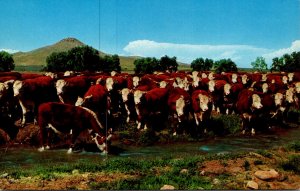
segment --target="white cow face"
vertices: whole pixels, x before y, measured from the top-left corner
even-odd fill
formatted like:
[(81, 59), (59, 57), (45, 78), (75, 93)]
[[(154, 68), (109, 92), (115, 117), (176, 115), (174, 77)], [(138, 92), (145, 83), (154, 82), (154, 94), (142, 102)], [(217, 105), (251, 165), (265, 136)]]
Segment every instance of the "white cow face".
[(201, 75), (202, 79), (205, 78), (207, 78), (208, 77), (206, 73), (203, 72)]
[(288, 78), (289, 82), (292, 82), (294, 77), (294, 73), (288, 73)]
[(8, 88), (8, 86), (4, 83), (0, 83), (0, 100), (1, 98), (5, 92)]
[(256, 109), (261, 109), (263, 106), (261, 102), (261, 98), (258, 96), (260, 95), (254, 94), (252, 96), (252, 107)]
[(238, 78), (237, 74), (233, 73), (235, 74), (232, 74), (232, 81), (233, 83), (237, 83), (237, 76)]
[(197, 76), (198, 76), (199, 71), (198, 73), (198, 71), (193, 71), (192, 74), (193, 78)]
[(212, 72), (210, 72), (208, 76), (209, 81), (210, 80), (214, 80), (214, 73)]
[(274, 97), (275, 105), (277, 106), (281, 106), (282, 105), (283, 99), (284, 97), (282, 93), (276, 93)]
[(286, 101), (290, 103), (293, 103), (294, 101), (293, 97), (294, 99), (294, 88), (288, 88), (290, 89), (286, 90), (286, 95), (285, 93), (286, 99)]
[(210, 80), (208, 83), (209, 87), (209, 91), (212, 92), (214, 91), (215, 85), (215, 81), (214, 80)]
[(263, 83), (262, 88), (263, 93), (267, 93), (268, 89), (268, 84), (267, 83)]
[(194, 87), (198, 87), (199, 85), (199, 80), (200, 80), (198, 76), (196, 76), (193, 80), (193, 85)]
[(106, 87), (108, 91), (110, 91), (114, 88), (113, 87), (114, 82), (112, 78), (107, 78), (106, 81)]
[(118, 73), (116, 71), (111, 71), (111, 76), (114, 76)]
[(200, 109), (203, 111), (207, 111), (209, 109), (208, 107), (209, 101), (210, 103), (210, 98), (208, 96), (201, 94), (199, 94), (199, 101)]
[(180, 96), (180, 98), (176, 100), (176, 110), (178, 117), (182, 116), (184, 113), (185, 101), (183, 96)]
[(133, 79), (133, 86), (136, 87), (139, 85), (140, 78), (138, 76), (134, 76)]
[(128, 100), (128, 96), (130, 92), (131, 91), (127, 88), (125, 88), (121, 90), (121, 93), (123, 102), (129, 101)]
[(59, 80), (57, 80), (56, 85), (57, 95), (59, 95), (63, 93), (63, 89), (66, 85), (67, 84), (65, 80), (61, 79)]
[(74, 74), (74, 71), (66, 71), (64, 74), (64, 76), (70, 76)]
[(267, 81), (267, 74), (262, 74), (262, 79), (260, 80), (264, 82), (265, 81)]
[(14, 96), (18, 96), (20, 92), (19, 92), (23, 85), (23, 82), (18, 80), (16, 80), (13, 85)]
[(300, 92), (300, 82), (297, 82), (295, 85), (295, 90), (298, 95)]
[(226, 96), (230, 94), (231, 86), (229, 83), (226, 83), (224, 86), (224, 93)]
[(282, 82), (285, 84), (289, 83), (288, 82), (288, 77), (287, 76), (283, 76), (282, 78)]
[(75, 106), (81, 106), (83, 104), (84, 100), (84, 99), (79, 96), (78, 97), (78, 98), (75, 104)]
[(242, 76), (242, 82), (243, 84), (247, 84), (248, 80), (248, 76), (245, 74), (243, 75)]
[(158, 84), (160, 84), (160, 88), (166, 88), (167, 84), (167, 82), (163, 81), (162, 81)]
[(142, 96), (145, 92), (138, 90), (137, 89), (134, 93), (134, 99), (135, 105), (137, 105), (141, 103), (141, 100)]

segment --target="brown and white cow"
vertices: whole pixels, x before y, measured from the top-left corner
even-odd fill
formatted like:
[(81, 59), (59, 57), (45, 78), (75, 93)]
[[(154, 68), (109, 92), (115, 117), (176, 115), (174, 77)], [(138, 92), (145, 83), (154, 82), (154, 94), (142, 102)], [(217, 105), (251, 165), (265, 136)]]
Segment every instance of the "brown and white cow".
[[(212, 107), (212, 98), (207, 91), (201, 90), (197, 90), (193, 92), (192, 97), (192, 105), (194, 116), (195, 121), (197, 126), (200, 126), (200, 123), (210, 118)], [(206, 127), (204, 127), (204, 132), (206, 132)]]
[(57, 134), (64, 135), (71, 134), (71, 140), (68, 152), (66, 153), (72, 153), (76, 140), (80, 133), (84, 131), (89, 131), (92, 138), (95, 142), (100, 151), (105, 152), (107, 151), (107, 146), (106, 141), (110, 141), (111, 135), (106, 137), (107, 133), (103, 128), (96, 115), (94, 112), (86, 108), (76, 106), (67, 104), (52, 102), (48, 102), (40, 105), (38, 109), (38, 124), (40, 128), (40, 146), (39, 151), (43, 151), (50, 148), (49, 141), (49, 135), (53, 132)]
[(13, 87), (14, 97), (16, 97), (17, 98), (22, 109), (22, 114), (23, 114), (21, 126), (23, 127), (25, 125), (27, 112), (31, 110), (34, 115), (34, 119), (37, 115), (37, 111), (38, 107), (41, 103), (52, 101), (58, 101), (57, 93), (55, 88), (53, 79), (51, 77), (45, 76), (41, 76), (43, 77), (32, 78), (34, 79), (28, 79), (21, 81), (18, 80), (14, 82)]
[(255, 134), (255, 130), (252, 123), (254, 118), (256, 117), (255, 112), (255, 111), (260, 110), (263, 106), (261, 102), (261, 98), (258, 92), (255, 92), (251, 90), (245, 89), (239, 93), (238, 99), (236, 103), (236, 109), (238, 113), (239, 115), (240, 113), (243, 122), (242, 129), (242, 133), (244, 134), (247, 129), (248, 125), (251, 127), (251, 134), (253, 135)]
[(143, 125), (145, 130), (146, 128), (147, 130), (147, 125), (148, 125), (150, 121), (149, 120), (150, 115), (155, 116), (156, 114), (160, 114), (162, 116), (166, 116), (167, 118), (167, 114), (168, 106), (167, 108), (168, 93), (168, 89), (164, 88), (155, 88), (147, 92), (138, 90), (135, 90), (134, 95), (134, 99), (137, 116), (137, 120), (138, 126), (137, 124), (137, 129), (140, 129)]
[(177, 134), (177, 130), (182, 122), (184, 122), (188, 120), (188, 118), (190, 110), (191, 102), (191, 98), (189, 94), (184, 90), (180, 88), (174, 88), (169, 91), (168, 104), (169, 109), (169, 113), (173, 119), (176, 118), (179, 124), (176, 126), (174, 126), (173, 132), (173, 136)]

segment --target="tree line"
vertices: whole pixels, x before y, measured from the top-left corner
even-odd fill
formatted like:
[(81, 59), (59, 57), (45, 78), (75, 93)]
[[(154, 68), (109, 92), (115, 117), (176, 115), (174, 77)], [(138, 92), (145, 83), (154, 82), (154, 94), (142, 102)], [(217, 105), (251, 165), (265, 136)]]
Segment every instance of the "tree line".
[[(46, 59), (46, 65), (43, 70), (46, 71), (56, 72), (63, 71), (88, 71), (95, 72), (93, 71), (109, 72), (114, 71), (121, 72), (120, 60), (118, 54), (110, 55), (100, 56), (99, 51), (89, 46), (79, 46), (81, 47), (76, 47), (64, 52), (55, 52), (49, 55)], [(152, 73), (156, 71), (165, 71), (174, 72), (178, 70), (178, 65), (177, 58), (165, 55), (159, 59), (153, 57), (139, 58), (134, 61), (134, 70), (136, 74), (143, 74)], [(238, 69), (236, 64), (230, 59), (222, 59), (215, 61), (211, 59), (199, 57), (191, 62), (190, 66), (193, 71), (207, 71), (212, 70), (217, 73), (226, 72), (236, 72)], [(277, 71), (286, 71), (284, 72), (300, 71), (300, 52), (294, 52), (290, 54), (285, 54), (280, 57), (276, 57), (272, 59), (272, 64), (270, 68), (270, 72)], [(14, 61), (12, 55), (4, 51), (0, 51), (0, 72), (9, 71), (13, 70), (15, 67)], [(269, 71), (269, 70), (264, 57), (257, 57), (255, 61), (251, 62), (252, 68), (258, 71)]]

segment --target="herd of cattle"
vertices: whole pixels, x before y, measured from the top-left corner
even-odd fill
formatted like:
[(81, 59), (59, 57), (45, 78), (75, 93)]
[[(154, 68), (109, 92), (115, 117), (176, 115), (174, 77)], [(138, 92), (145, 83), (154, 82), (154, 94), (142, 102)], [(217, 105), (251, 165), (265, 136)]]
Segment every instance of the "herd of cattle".
[(300, 72), (286, 73), (251, 73), (241, 72), (217, 74), (212, 72), (185, 72), (181, 71), (173, 73), (160, 73), (141, 75), (111, 72), (110, 74), (98, 73), (76, 73), (72, 72), (36, 74), (12, 72), (0, 72), (0, 99), (1, 115), (5, 115), (14, 120), (21, 120), (20, 126), (24, 127), (28, 119), (28, 113), (32, 114), (40, 129), (41, 151), (49, 148), (49, 136), (54, 133), (71, 135), (71, 144), (68, 153), (72, 152), (76, 138), (83, 131), (88, 131), (91, 137), (101, 151), (106, 151), (114, 129), (107, 129), (103, 123), (108, 116), (120, 115), (125, 117), (127, 122), (135, 121), (137, 129), (144, 129), (151, 128), (150, 123), (157, 115), (162, 123), (169, 120), (177, 123), (172, 130), (175, 135), (179, 126), (187, 121), (194, 121), (194, 125), (205, 132), (206, 128), (202, 124), (211, 117), (212, 112), (224, 114), (240, 114), (242, 121), (242, 132), (249, 130), (251, 134), (255, 134), (253, 119), (258, 116), (263, 116), (271, 127), (275, 119), (285, 120), (288, 111), (292, 108), (299, 109), (300, 101)]

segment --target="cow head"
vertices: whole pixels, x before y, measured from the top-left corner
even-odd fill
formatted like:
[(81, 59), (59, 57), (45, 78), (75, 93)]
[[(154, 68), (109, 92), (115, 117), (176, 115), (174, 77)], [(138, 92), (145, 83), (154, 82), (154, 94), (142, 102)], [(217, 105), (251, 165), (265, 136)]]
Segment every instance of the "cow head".
[(277, 106), (281, 106), (283, 102), (284, 96), (282, 93), (277, 92), (274, 97), (275, 105)]
[(294, 73), (288, 73), (288, 78), (289, 82), (292, 82), (294, 77)]
[(267, 74), (262, 74), (262, 79), (260, 80), (264, 82), (267, 81)]
[(108, 147), (107, 143), (111, 141), (112, 136), (111, 132), (107, 137), (99, 135), (98, 133), (94, 133), (96, 134), (93, 136), (91, 136), (93, 141), (94, 141), (98, 148), (101, 152), (107, 153), (108, 149), (107, 147)]
[(74, 74), (74, 71), (66, 71), (65, 73), (64, 71), (64, 76), (70, 76)]
[(184, 96), (181, 95), (176, 101), (176, 111), (179, 118), (184, 115), (184, 111), (185, 103)]
[(286, 96), (286, 101), (289, 103), (293, 103), (294, 101), (294, 89), (295, 88), (291, 87), (287, 90), (286, 89), (285, 98)]
[(141, 103), (141, 99), (143, 95), (145, 92), (140, 90), (136, 90), (134, 93), (134, 101), (135, 105), (137, 105)]
[(207, 78), (208, 77), (206, 73), (203, 72), (201, 75), (202, 79), (205, 78)]
[(66, 86), (67, 82), (65, 80), (61, 79), (59, 80), (57, 80), (56, 85), (57, 95), (59, 95), (63, 93), (63, 88)]
[(136, 87), (139, 85), (140, 78), (138, 76), (134, 76), (133, 79), (133, 86)]
[(128, 101), (128, 97), (131, 91), (127, 88), (123, 88), (121, 91), (121, 93), (122, 99), (124, 103)]
[(210, 80), (214, 80), (214, 73), (212, 72), (210, 72), (208, 76), (209, 81)]
[(199, 82), (200, 80), (198, 76), (196, 76), (193, 80), (193, 85), (194, 87), (198, 87), (199, 86)]
[(80, 106), (84, 103), (84, 99), (82, 97), (78, 96), (78, 98), (75, 104), (75, 106)]
[(242, 76), (242, 82), (243, 84), (247, 84), (248, 80), (249, 80), (247, 75), (245, 74), (243, 75)]
[(8, 88), (8, 87), (9, 86), (4, 83), (0, 83), (0, 100), (1, 98), (5, 93)]
[(16, 80), (13, 85), (13, 88), (14, 96), (18, 96), (20, 94), (20, 90), (22, 87), (24, 83), (22, 81), (18, 80)]
[(236, 83), (237, 81), (237, 76), (238, 78), (237, 74), (233, 73), (235, 74), (232, 74), (232, 83)]
[(210, 92), (213, 92), (215, 88), (215, 81), (214, 80), (210, 80), (208, 83), (208, 87)]
[(166, 81), (162, 81), (159, 83), (159, 87), (162, 88), (166, 88), (167, 84), (167, 82)]
[(114, 82), (113, 78), (110, 77), (106, 79), (106, 87), (107, 91), (111, 91), (113, 88)]
[(300, 92), (300, 82), (296, 82), (298, 83), (295, 83), (295, 90), (298, 95)]
[(198, 76), (199, 72), (198, 71), (194, 71), (193, 70), (192, 75), (193, 78)]
[(288, 82), (288, 77), (287, 76), (283, 76), (282, 78), (282, 82), (285, 84), (289, 83)]
[(229, 83), (226, 83), (224, 86), (224, 93), (226, 96), (230, 94), (231, 86)]
[(268, 91), (268, 84), (267, 83), (263, 83), (262, 85), (262, 89), (263, 93), (267, 93)]
[(199, 105), (201, 110), (203, 111), (207, 111), (209, 108), (209, 104), (211, 101), (210, 97), (206, 96), (208, 95), (199, 94), (198, 97), (199, 95)]
[(261, 99), (259, 95), (257, 94), (253, 94), (252, 97), (252, 107), (256, 109), (261, 109), (263, 106), (261, 102)]
[(116, 71), (111, 71), (111, 76), (114, 76), (118, 73)]

